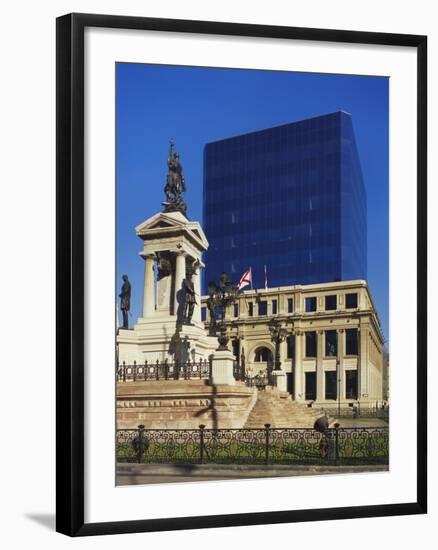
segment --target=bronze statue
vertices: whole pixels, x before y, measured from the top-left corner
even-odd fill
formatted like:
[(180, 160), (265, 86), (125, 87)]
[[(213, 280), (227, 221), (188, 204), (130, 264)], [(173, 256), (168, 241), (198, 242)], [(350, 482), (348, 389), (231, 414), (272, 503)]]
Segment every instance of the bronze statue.
[(208, 294), (209, 296), (207, 300), (207, 308), (209, 312), (209, 334), (214, 336), (216, 335), (217, 323), (216, 318), (217, 296), (216, 292), (217, 288), (215, 282), (208, 282)]
[(123, 320), (123, 324), (122, 328), (127, 329), (129, 328), (128, 316), (128, 312), (130, 311), (131, 285), (129, 281), (128, 277), (125, 273), (122, 277), (124, 282), (121, 289), (121, 293), (119, 295), (120, 299), (120, 307), (122, 312)]
[(167, 163), (168, 167), (167, 181), (164, 190), (166, 197), (166, 201), (162, 203), (165, 207), (164, 212), (170, 212), (179, 211), (186, 215), (187, 206), (180, 194), (186, 191), (185, 180), (181, 164), (179, 154), (174, 151), (174, 143), (171, 139), (169, 154)]
[(158, 259), (157, 268), (158, 268), (158, 272), (157, 276), (158, 280), (160, 280), (165, 277), (169, 276), (172, 272), (172, 265), (170, 259), (165, 257), (158, 253), (157, 255)]
[(230, 279), (227, 273), (226, 272), (222, 272), (220, 276), (219, 283), (219, 287), (222, 292), (224, 292), (233, 293), (235, 290), (235, 286)]
[(186, 276), (182, 283), (183, 298), (182, 319), (183, 324), (187, 324), (190, 325), (195, 305), (196, 305), (196, 297), (194, 288), (194, 284), (192, 280), (192, 272), (189, 271)]

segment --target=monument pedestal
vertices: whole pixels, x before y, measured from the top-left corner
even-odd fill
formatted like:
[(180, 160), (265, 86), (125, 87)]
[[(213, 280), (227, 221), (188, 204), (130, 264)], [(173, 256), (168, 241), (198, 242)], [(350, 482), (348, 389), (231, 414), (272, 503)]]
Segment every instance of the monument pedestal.
[(208, 336), (202, 324), (184, 325), (179, 325), (174, 317), (170, 316), (166, 319), (151, 319), (146, 322), (141, 318), (132, 331), (120, 329), (117, 338), (119, 357), (119, 361), (127, 364), (159, 361), (160, 363), (166, 361), (172, 362), (176, 361), (184, 363), (188, 361), (195, 362), (201, 360), (208, 360), (217, 347), (218, 343), (216, 337)]
[(211, 370), (211, 385), (234, 385), (236, 381), (233, 374), (234, 356), (229, 350), (218, 350), (213, 353), (211, 361), (212, 365)]
[(209, 429), (218, 428), (243, 428), (256, 401), (258, 393), (255, 387), (250, 388), (241, 382), (236, 382), (233, 386), (225, 385), (209, 385), (206, 380), (164, 380), (156, 381), (117, 382), (117, 426), (121, 429), (130, 429), (137, 428), (139, 424), (145, 425), (146, 429), (189, 429), (198, 430), (201, 423)]

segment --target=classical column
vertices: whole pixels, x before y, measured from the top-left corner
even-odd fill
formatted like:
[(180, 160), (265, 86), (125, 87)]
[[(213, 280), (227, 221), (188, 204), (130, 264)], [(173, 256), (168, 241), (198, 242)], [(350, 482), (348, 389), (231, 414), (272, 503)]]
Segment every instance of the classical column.
[[(344, 329), (339, 329), (337, 332), (337, 360), (338, 364), (337, 375), (337, 392), (340, 391), (340, 401), (345, 400), (345, 371), (344, 367), (345, 345)], [(339, 399), (339, 396), (336, 397)]]
[(368, 379), (368, 347), (369, 329), (367, 325), (361, 325), (358, 334), (358, 352), (359, 350), (358, 359), (358, 400), (369, 398)]
[(154, 270), (154, 265), (155, 259), (153, 255), (144, 255), (145, 263), (144, 281), (143, 304), (143, 312), (142, 314), (143, 318), (148, 318), (154, 313), (155, 309), (155, 293)]
[(200, 264), (194, 264), (194, 270), (192, 278), (193, 281), (196, 300), (196, 304), (194, 308), (192, 319), (195, 323), (201, 323), (201, 272), (200, 274), (201, 268)]
[(276, 348), (274, 365), (274, 369), (272, 372), (272, 379), (274, 387), (282, 391), (287, 391), (287, 379), (286, 374), (283, 367), (284, 362), (283, 353), (283, 347), (285, 343), (285, 338), (279, 337), (275, 344)]
[(293, 367), (294, 385), (294, 400), (304, 400), (303, 389), (303, 377), (302, 354), (302, 332), (298, 331), (295, 334), (295, 354)]
[(173, 314), (176, 315), (178, 314), (179, 303), (178, 301), (179, 291), (181, 290), (183, 281), (186, 276), (186, 261), (185, 256), (186, 256), (184, 252), (176, 252), (175, 273), (175, 286), (174, 305), (174, 309)]
[(289, 334), (281, 341), (280, 346), (280, 360), (282, 367), (283, 371), (284, 369), (284, 365), (287, 364), (288, 360), (287, 355), (287, 336), (289, 336)]
[(324, 381), (323, 358), (323, 346), (324, 332), (323, 330), (316, 331), (317, 337), (317, 349), (316, 372), (316, 387), (317, 391), (316, 400), (320, 401), (325, 399), (324, 390)]

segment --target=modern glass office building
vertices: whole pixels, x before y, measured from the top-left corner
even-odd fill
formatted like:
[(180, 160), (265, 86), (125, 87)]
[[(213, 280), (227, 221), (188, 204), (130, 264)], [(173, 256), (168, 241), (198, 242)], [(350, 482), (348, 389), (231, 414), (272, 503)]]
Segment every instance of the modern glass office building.
[(204, 152), (204, 212), (203, 227), (210, 245), (205, 258), (206, 267), (205, 282), (218, 279), (222, 271), (229, 273), (232, 279), (237, 281), (247, 268), (252, 267), (254, 288), (264, 287), (264, 268), (266, 264), (269, 287), (367, 278), (367, 207), (366, 194), (350, 114), (341, 111), (238, 136), (206, 144)]

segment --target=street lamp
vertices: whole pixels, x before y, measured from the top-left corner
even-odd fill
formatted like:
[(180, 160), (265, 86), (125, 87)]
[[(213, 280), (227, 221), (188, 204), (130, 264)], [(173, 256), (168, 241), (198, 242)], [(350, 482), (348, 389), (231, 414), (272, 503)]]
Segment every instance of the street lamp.
[(339, 358), (337, 358), (336, 363), (336, 368), (338, 387), (337, 393), (338, 403), (338, 418), (340, 415), (340, 400), (341, 390), (340, 392), (341, 387), (340, 362)]
[[(213, 282), (208, 283), (209, 291), (209, 306), (210, 312), (215, 312), (215, 308), (219, 307), (221, 311), (221, 316), (220, 333), (218, 337), (219, 345), (218, 350), (228, 350), (227, 346), (229, 339), (227, 335), (225, 319), (226, 308), (236, 302), (239, 292), (238, 284), (233, 284), (226, 273), (222, 273), (220, 278), (219, 285), (217, 285)], [(216, 322), (213, 323), (215, 333), (216, 331)]]
[(281, 326), (279, 322), (273, 319), (269, 324), (269, 328), (271, 339), (275, 344), (275, 351), (274, 370), (281, 370), (280, 351), (280, 345), (284, 340), (287, 337), (288, 333), (287, 329)]

